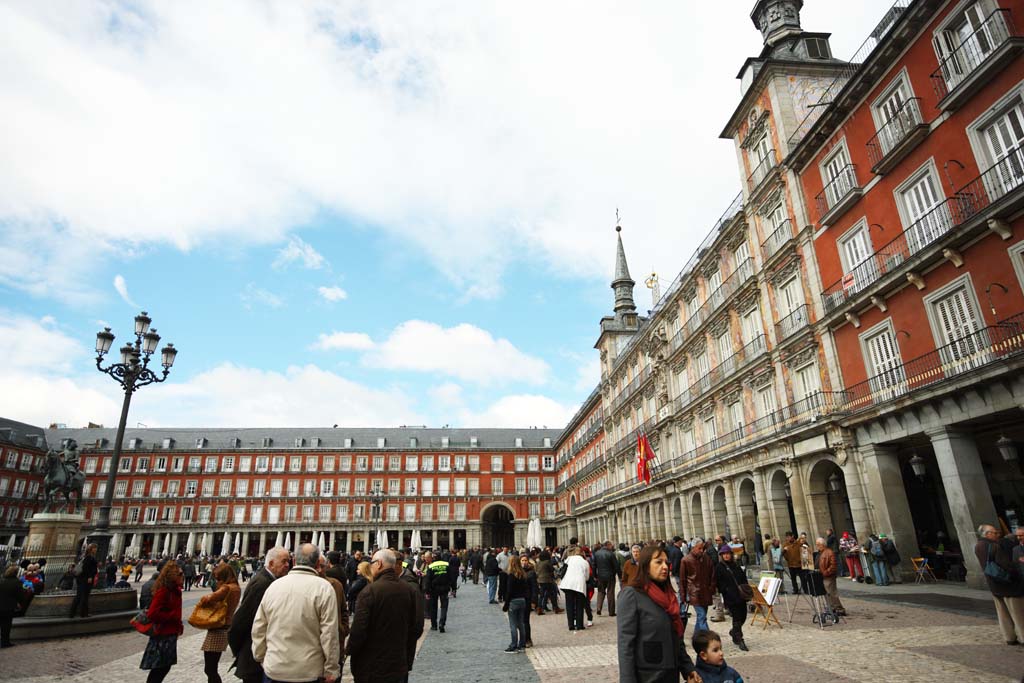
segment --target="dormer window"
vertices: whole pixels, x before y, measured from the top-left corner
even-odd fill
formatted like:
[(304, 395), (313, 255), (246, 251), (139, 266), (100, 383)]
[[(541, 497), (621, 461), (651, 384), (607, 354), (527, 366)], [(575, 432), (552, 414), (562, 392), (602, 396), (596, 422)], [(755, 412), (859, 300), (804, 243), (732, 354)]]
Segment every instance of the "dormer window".
[(135, 449), (138, 447), (139, 443), (140, 440), (136, 438), (132, 438), (128, 440), (128, 449)]
[(195, 444), (195, 448), (198, 449), (203, 449), (206, 444), (206, 439), (201, 437), (200, 437), (196, 439)]
[(344, 438), (343, 443), (343, 447), (346, 448), (352, 448), (353, 442), (352, 438)]
[(164, 438), (162, 444), (162, 449), (172, 449), (174, 444), (174, 439), (170, 438)]
[(271, 437), (263, 437), (261, 441), (262, 445), (262, 447), (267, 448), (271, 447), (273, 440)]
[(551, 438), (549, 437), (544, 437), (543, 440), (543, 445), (546, 449), (551, 447)]
[(295, 446), (296, 448), (300, 448), (304, 447), (305, 443), (305, 439), (300, 437), (295, 439)]
[(418, 443), (417, 438), (415, 437), (410, 437), (409, 442), (409, 447), (412, 448), (416, 448)]
[(448, 436), (444, 436), (442, 437), (441, 438), (441, 447), (446, 449), (449, 448), (450, 439)]
[(384, 437), (378, 437), (377, 442), (377, 447), (380, 448), (385, 448), (386, 444), (386, 438)]
[(240, 439), (236, 437), (229, 440), (229, 444), (234, 448), (239, 448), (241, 445), (241, 441)]
[(479, 445), (478, 441), (478, 437), (474, 436), (470, 436), (470, 447), (476, 447)]
[(316, 448), (320, 447), (320, 445), (321, 439), (318, 437), (314, 437), (310, 439), (310, 446), (314, 448)]
[(515, 440), (515, 447), (520, 448), (524, 447), (523, 446), (523, 438), (521, 437), (516, 437)]
[(831, 56), (829, 50), (828, 42), (821, 38), (806, 38), (804, 42), (806, 47), (809, 58), (825, 60), (830, 59)]

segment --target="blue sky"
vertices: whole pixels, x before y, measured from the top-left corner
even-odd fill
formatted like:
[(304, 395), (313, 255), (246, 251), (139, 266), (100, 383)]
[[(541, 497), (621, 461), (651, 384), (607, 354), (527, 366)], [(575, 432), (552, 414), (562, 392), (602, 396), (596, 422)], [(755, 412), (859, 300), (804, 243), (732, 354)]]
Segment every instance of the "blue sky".
[[(610, 312), (615, 210), (620, 208), (639, 308), (651, 307), (643, 279), (653, 268), (667, 284), (740, 187), (732, 144), (716, 137), (739, 98), (737, 68), (761, 46), (746, 3), (473, 3), (422, 2), (390, 3), (0, 3), (0, 107), (7, 124), (0, 129), (0, 372), (5, 378), (0, 415), (36, 423), (115, 423), (120, 404), (115, 385), (91, 368), (92, 339), (102, 320), (123, 340), (139, 307), (149, 310), (159, 331), (182, 350), (170, 382), (141, 391), (133, 404), (132, 421), (155, 425), (562, 425), (597, 381), (595, 342), (599, 317)], [(850, 9), (825, 0), (807, 0), (804, 27), (834, 32), (833, 52), (850, 55), (890, 4), (873, 0)]]

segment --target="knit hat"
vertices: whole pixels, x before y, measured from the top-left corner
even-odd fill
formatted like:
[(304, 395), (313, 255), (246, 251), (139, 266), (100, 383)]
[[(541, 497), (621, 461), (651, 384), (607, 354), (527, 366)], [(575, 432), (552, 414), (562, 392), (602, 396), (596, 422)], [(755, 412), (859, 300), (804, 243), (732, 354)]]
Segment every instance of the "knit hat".
[(719, 549), (718, 552), (719, 555), (726, 554), (731, 554), (734, 550), (727, 544), (722, 544)]
[(883, 533), (882, 533), (878, 535), (879, 539), (886, 539), (887, 537), (887, 535)]

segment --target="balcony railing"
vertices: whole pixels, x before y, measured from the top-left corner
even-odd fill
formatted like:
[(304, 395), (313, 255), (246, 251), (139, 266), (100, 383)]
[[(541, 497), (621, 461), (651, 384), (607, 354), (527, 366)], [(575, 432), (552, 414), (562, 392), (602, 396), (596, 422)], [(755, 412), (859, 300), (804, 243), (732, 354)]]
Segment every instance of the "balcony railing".
[(875, 284), (881, 277), (900, 269), (911, 256), (929, 246), (1014, 190), (1024, 186), (1024, 146), (1019, 146), (993, 166), (936, 206), (888, 243), (883, 246), (826, 289), (823, 294), (825, 312), (830, 313), (842, 307), (847, 301)]
[(765, 239), (761, 246), (763, 258), (766, 261), (776, 254), (793, 236), (792, 224), (791, 219), (787, 218)]
[(823, 189), (816, 197), (816, 203), (819, 216), (824, 217), (834, 208), (840, 205), (843, 201), (854, 189), (858, 187), (854, 164), (846, 164), (838, 173)]
[(776, 327), (776, 339), (780, 342), (809, 324), (809, 308), (806, 304), (802, 304), (777, 322)]
[(758, 162), (748, 177), (748, 189), (752, 195), (772, 170), (776, 167), (777, 163), (774, 149), (769, 149), (765, 157)]
[(872, 169), (876, 170), (881, 166), (884, 159), (907, 139), (924, 123), (920, 108), (920, 98), (910, 98), (903, 103), (890, 120), (888, 120), (868, 142), (867, 147)]
[(965, 81), (1003, 44), (1016, 35), (1009, 9), (1000, 8), (989, 14), (978, 28), (962, 40), (959, 46), (941, 61), (938, 69), (930, 75), (936, 93), (940, 102)]
[(1024, 352), (1024, 313), (1019, 313), (999, 323), (966, 335), (936, 350), (901, 364), (893, 364), (883, 372), (846, 389), (845, 409), (851, 413), (896, 399), (912, 391), (924, 388), (1017, 354)]

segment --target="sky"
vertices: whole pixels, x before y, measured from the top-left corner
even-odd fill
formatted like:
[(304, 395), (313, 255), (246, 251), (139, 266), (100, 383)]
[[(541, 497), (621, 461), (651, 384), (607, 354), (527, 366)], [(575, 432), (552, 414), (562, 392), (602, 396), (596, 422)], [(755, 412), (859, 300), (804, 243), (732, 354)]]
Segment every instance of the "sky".
[[(596, 337), (601, 316), (610, 314), (617, 210), (641, 313), (654, 305), (644, 280), (654, 271), (666, 287), (741, 187), (733, 142), (717, 138), (740, 98), (738, 68), (762, 46), (749, 16), (753, 0), (613, 2), (274, 1), (246, 2), (0, 1), (0, 416), (40, 425), (117, 424), (122, 398), (118, 384), (95, 369), (94, 333), (109, 325), (120, 344), (128, 341), (136, 312), (147, 310), (164, 342), (174, 342), (180, 354), (166, 382), (141, 389), (133, 398), (129, 426), (564, 426), (599, 380)], [(892, 1), (807, 0), (801, 16), (806, 30), (831, 32), (834, 56), (851, 57)]]

